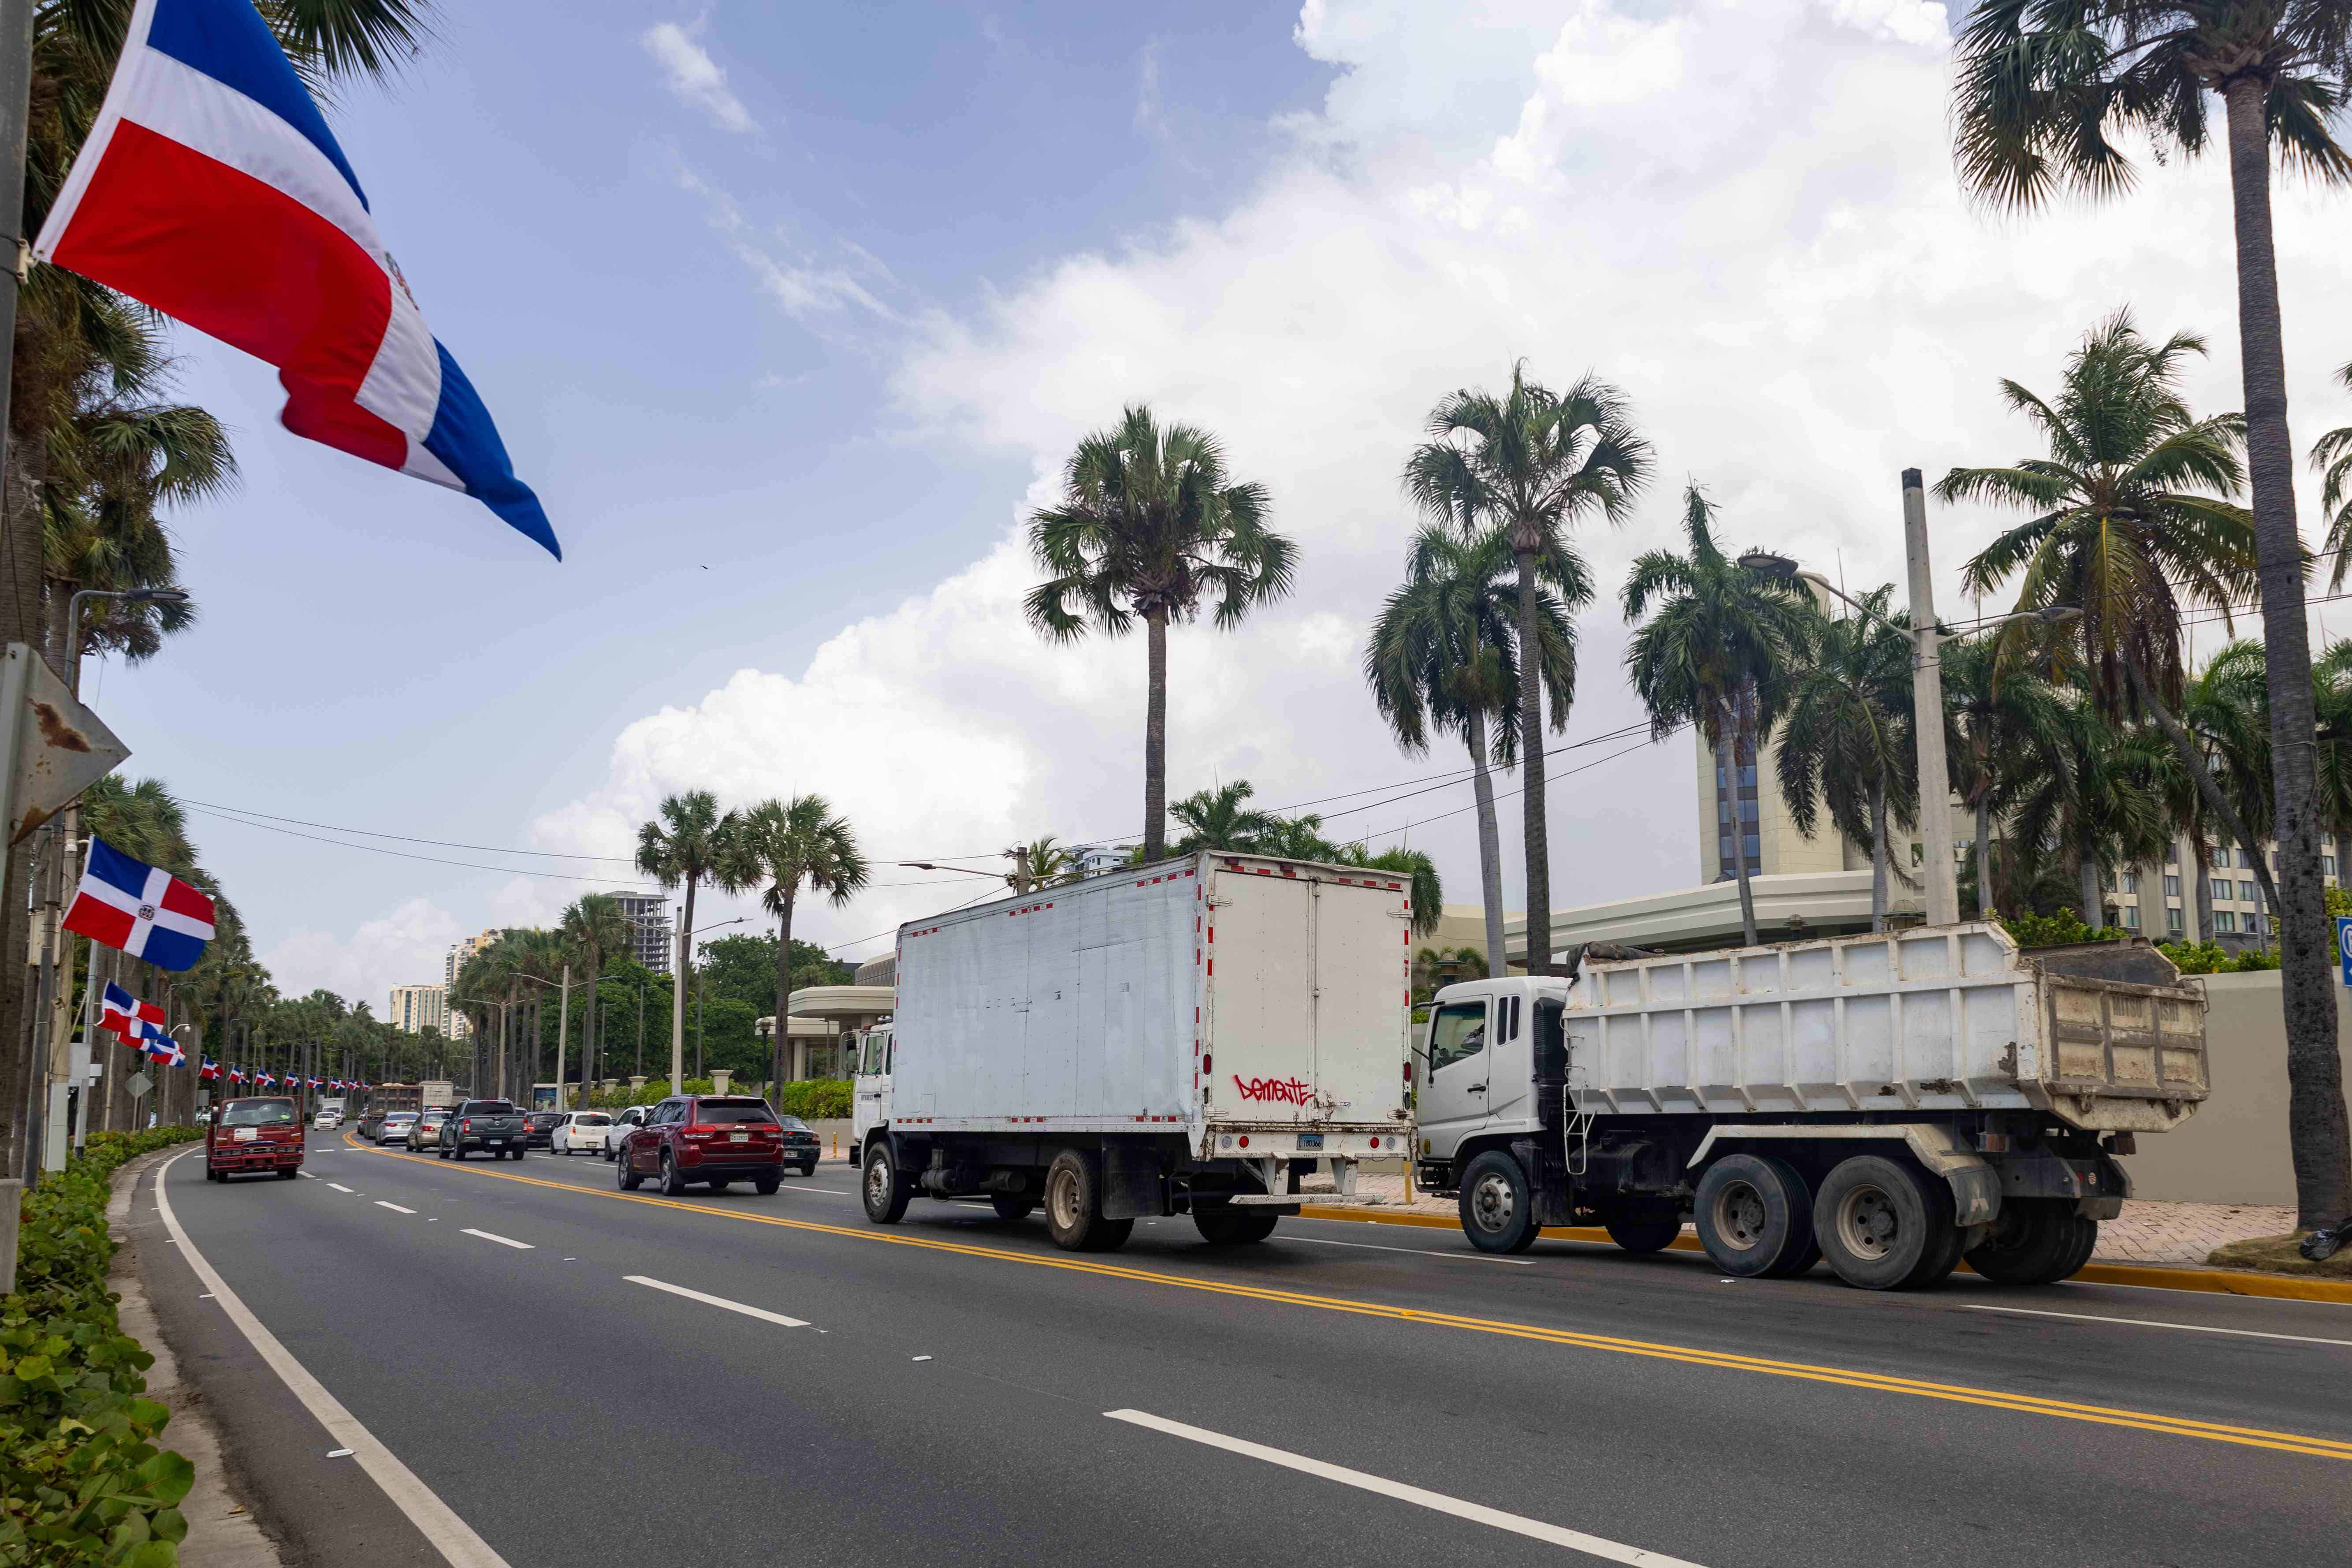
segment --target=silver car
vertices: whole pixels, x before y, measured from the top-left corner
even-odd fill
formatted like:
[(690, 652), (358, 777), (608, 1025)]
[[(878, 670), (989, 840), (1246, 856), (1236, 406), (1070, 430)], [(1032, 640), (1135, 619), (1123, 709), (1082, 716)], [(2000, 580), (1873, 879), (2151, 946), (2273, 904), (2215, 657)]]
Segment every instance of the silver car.
[(417, 1120), (417, 1113), (409, 1111), (394, 1111), (385, 1114), (379, 1125), (374, 1142), (380, 1146), (395, 1142), (405, 1142), (410, 1129)]

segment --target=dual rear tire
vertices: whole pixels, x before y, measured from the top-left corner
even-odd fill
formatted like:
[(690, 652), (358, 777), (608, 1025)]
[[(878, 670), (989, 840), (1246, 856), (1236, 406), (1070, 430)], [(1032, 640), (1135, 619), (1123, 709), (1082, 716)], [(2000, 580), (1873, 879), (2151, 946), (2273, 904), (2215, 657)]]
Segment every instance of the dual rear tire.
[(1955, 1206), (1948, 1184), (1914, 1165), (1878, 1154), (1851, 1156), (1831, 1170), (1813, 1203), (1812, 1225), (1821, 1252), (1839, 1277), (1853, 1287), (1872, 1289), (1918, 1289), (1942, 1281), (1958, 1264), (1966, 1239), (1955, 1221)]
[(2004, 1203), (2000, 1216), (1985, 1237), (1964, 1255), (1970, 1268), (1991, 1283), (2001, 1285), (2036, 1285), (2053, 1283), (2074, 1274), (2089, 1258), (2097, 1240), (2097, 1223), (2077, 1215), (2070, 1199), (2012, 1198)]
[(1694, 1199), (1694, 1221), (1700, 1243), (1711, 1261), (1726, 1274), (1742, 1278), (1787, 1278), (1804, 1273), (1823, 1255), (1815, 1238), (1814, 1198), (1801, 1174), (1790, 1163), (1773, 1157), (1741, 1152), (1727, 1155), (1711, 1163), (1699, 1182)]
[(1244, 1245), (1264, 1241), (1276, 1231), (1279, 1215), (1254, 1205), (1236, 1206), (1226, 1201), (1195, 1199), (1192, 1210), (1193, 1221), (1203, 1241), (1212, 1246)]

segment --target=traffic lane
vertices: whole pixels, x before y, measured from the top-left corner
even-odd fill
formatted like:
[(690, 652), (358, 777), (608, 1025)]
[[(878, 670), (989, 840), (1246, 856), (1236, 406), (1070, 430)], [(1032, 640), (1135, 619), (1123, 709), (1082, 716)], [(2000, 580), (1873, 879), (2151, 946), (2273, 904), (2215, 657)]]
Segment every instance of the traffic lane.
[[(1907, 1376), (1976, 1384), (2095, 1404), (2151, 1400), (2165, 1414), (2284, 1427), (2320, 1436), (2352, 1436), (2352, 1411), (2315, 1367), (2338, 1366), (2352, 1349), (2280, 1340), (2146, 1330), (2121, 1323), (1979, 1312), (1977, 1305), (2040, 1306), (2072, 1310), (2078, 1299), (2063, 1286), (2014, 1291), (1948, 1286), (1923, 1293), (1853, 1291), (1823, 1270), (1801, 1280), (1723, 1280), (1700, 1259), (1676, 1254), (1644, 1258), (1573, 1243), (1541, 1243), (1526, 1270), (1463, 1260), (1485, 1258), (1433, 1229), (1428, 1257), (1408, 1248), (1334, 1247), (1283, 1237), (1307, 1226), (1356, 1236), (1371, 1227), (1287, 1220), (1271, 1241), (1251, 1248), (1205, 1249), (1187, 1218), (1141, 1223), (1120, 1258), (1192, 1277), (1312, 1292), (1365, 1293), (1438, 1310)], [(943, 1229), (980, 1236), (986, 1245), (1032, 1257), (1057, 1257), (1037, 1222), (1002, 1226), (984, 1206), (918, 1201), (898, 1232), (913, 1236)], [(2304, 1303), (2186, 1297), (2183, 1321), (2202, 1314), (2250, 1331), (2300, 1334), (2312, 1321)], [(693, 1195), (671, 1203), (723, 1213), (807, 1217), (867, 1233), (860, 1209), (839, 1212), (749, 1195)], [(490, 1169), (531, 1179), (489, 1184), (526, 1192), (551, 1173), (500, 1162)], [(613, 1168), (599, 1161), (595, 1171), (568, 1177), (572, 1186), (609, 1191)], [(411, 1167), (467, 1179), (446, 1163), (412, 1162)], [(1423, 1227), (1379, 1227), (1381, 1234), (1413, 1238)], [(807, 1194), (789, 1180), (782, 1193)]]
[[(1061, 1394), (1091, 1385), (1087, 1403), (1142, 1406), (1214, 1428), (1216, 1413), (1267, 1409), (1290, 1384), (1306, 1389), (1287, 1419), (1240, 1435), (1279, 1443), (1284, 1431), (1397, 1433), (1359, 1458), (1318, 1448), (1318, 1457), (1391, 1475), (1424, 1451), (1485, 1454), (1500, 1430), (1516, 1449), (1602, 1437), (1641, 1458), (1632, 1474), (1577, 1475), (1574, 1505), (1594, 1487), (1644, 1500), (1655, 1488), (1643, 1466), (1698, 1467), (1737, 1534), (1761, 1519), (1794, 1531), (1781, 1545), (1819, 1554), (1821, 1521), (1787, 1506), (1832, 1484), (1904, 1500), (1902, 1531), (1935, 1513), (1922, 1500), (1963, 1491), (1972, 1501), (1939, 1522), (1958, 1532), (1980, 1527), (1983, 1497), (2069, 1496), (2063, 1516), (2000, 1521), (2000, 1553), (2025, 1543), (2065, 1560), (2094, 1562), (2119, 1541), (2157, 1559), (2187, 1540), (2200, 1542), (2193, 1561), (2245, 1561), (2298, 1549), (2347, 1504), (2339, 1460), (2304, 1459), (1885, 1394), (1856, 1394), (1819, 1384), (1548, 1347), (1538, 1352), (1442, 1328), (1309, 1327), (1301, 1310), (1222, 1299), (1187, 1306), (1168, 1291), (992, 1260), (942, 1281), (935, 1251), (786, 1229), (787, 1242), (746, 1249), (710, 1231), (742, 1221), (625, 1202), (611, 1225), (693, 1288), (773, 1302), (824, 1323), (835, 1310), (859, 1315), (833, 1324), (828, 1351), (841, 1335), (896, 1334), (898, 1352), (929, 1355), (990, 1383)], [(516, 1209), (536, 1205), (555, 1226), (576, 1195), (508, 1181)], [(1900, 1544), (1870, 1529), (1848, 1528), (1853, 1562), (1898, 1560)], [(1505, 1494), (1545, 1496), (1560, 1474), (1540, 1463)], [(1645, 1501), (1620, 1521), (1576, 1520), (1579, 1528), (1634, 1531), (1654, 1511)], [(997, 1247), (1005, 1238), (991, 1225), (950, 1218), (942, 1226)], [(829, 1430), (861, 1431), (854, 1384), (845, 1408), (822, 1418)], [(1361, 1410), (1363, 1366), (1384, 1369), (1376, 1409)], [(1494, 1468), (1484, 1457), (1455, 1480), (1470, 1496)], [(466, 1180), (457, 1170), (425, 1166), (436, 1184)], [(2282, 1480), (2281, 1464), (2315, 1468), (2315, 1477)], [(1662, 1426), (1626, 1412), (1671, 1410)], [(1072, 1368), (1087, 1363), (1095, 1382), (1074, 1382)], [(1171, 1383), (1156, 1382), (1170, 1361), (1181, 1366)], [(1771, 1454), (1757, 1456), (1758, 1434), (1770, 1434)], [(2261, 1499), (2260, 1518), (2244, 1518), (2247, 1499)], [(1245, 1393), (1224, 1385), (1240, 1370)]]

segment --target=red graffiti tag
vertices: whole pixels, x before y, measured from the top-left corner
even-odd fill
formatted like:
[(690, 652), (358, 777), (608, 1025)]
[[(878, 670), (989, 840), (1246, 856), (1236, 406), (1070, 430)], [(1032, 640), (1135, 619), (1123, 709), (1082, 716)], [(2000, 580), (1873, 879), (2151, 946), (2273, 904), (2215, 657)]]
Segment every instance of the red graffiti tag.
[(1236, 1075), (1234, 1079), (1242, 1099), (1307, 1105), (1312, 1097), (1312, 1085), (1295, 1078), (1285, 1079), (1243, 1079)]

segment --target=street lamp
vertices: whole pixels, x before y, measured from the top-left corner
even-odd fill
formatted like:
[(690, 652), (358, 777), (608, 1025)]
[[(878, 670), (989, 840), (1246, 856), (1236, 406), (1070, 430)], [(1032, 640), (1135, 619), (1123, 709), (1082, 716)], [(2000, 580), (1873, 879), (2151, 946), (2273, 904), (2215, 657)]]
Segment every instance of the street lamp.
[(740, 917), (709, 924), (690, 931), (685, 926), (685, 910), (681, 904), (677, 921), (673, 952), (673, 1023), (670, 1091), (674, 1096), (682, 1092), (684, 1073), (685, 973), (688, 966), (692, 938), (707, 931), (746, 922), (750, 917)]

